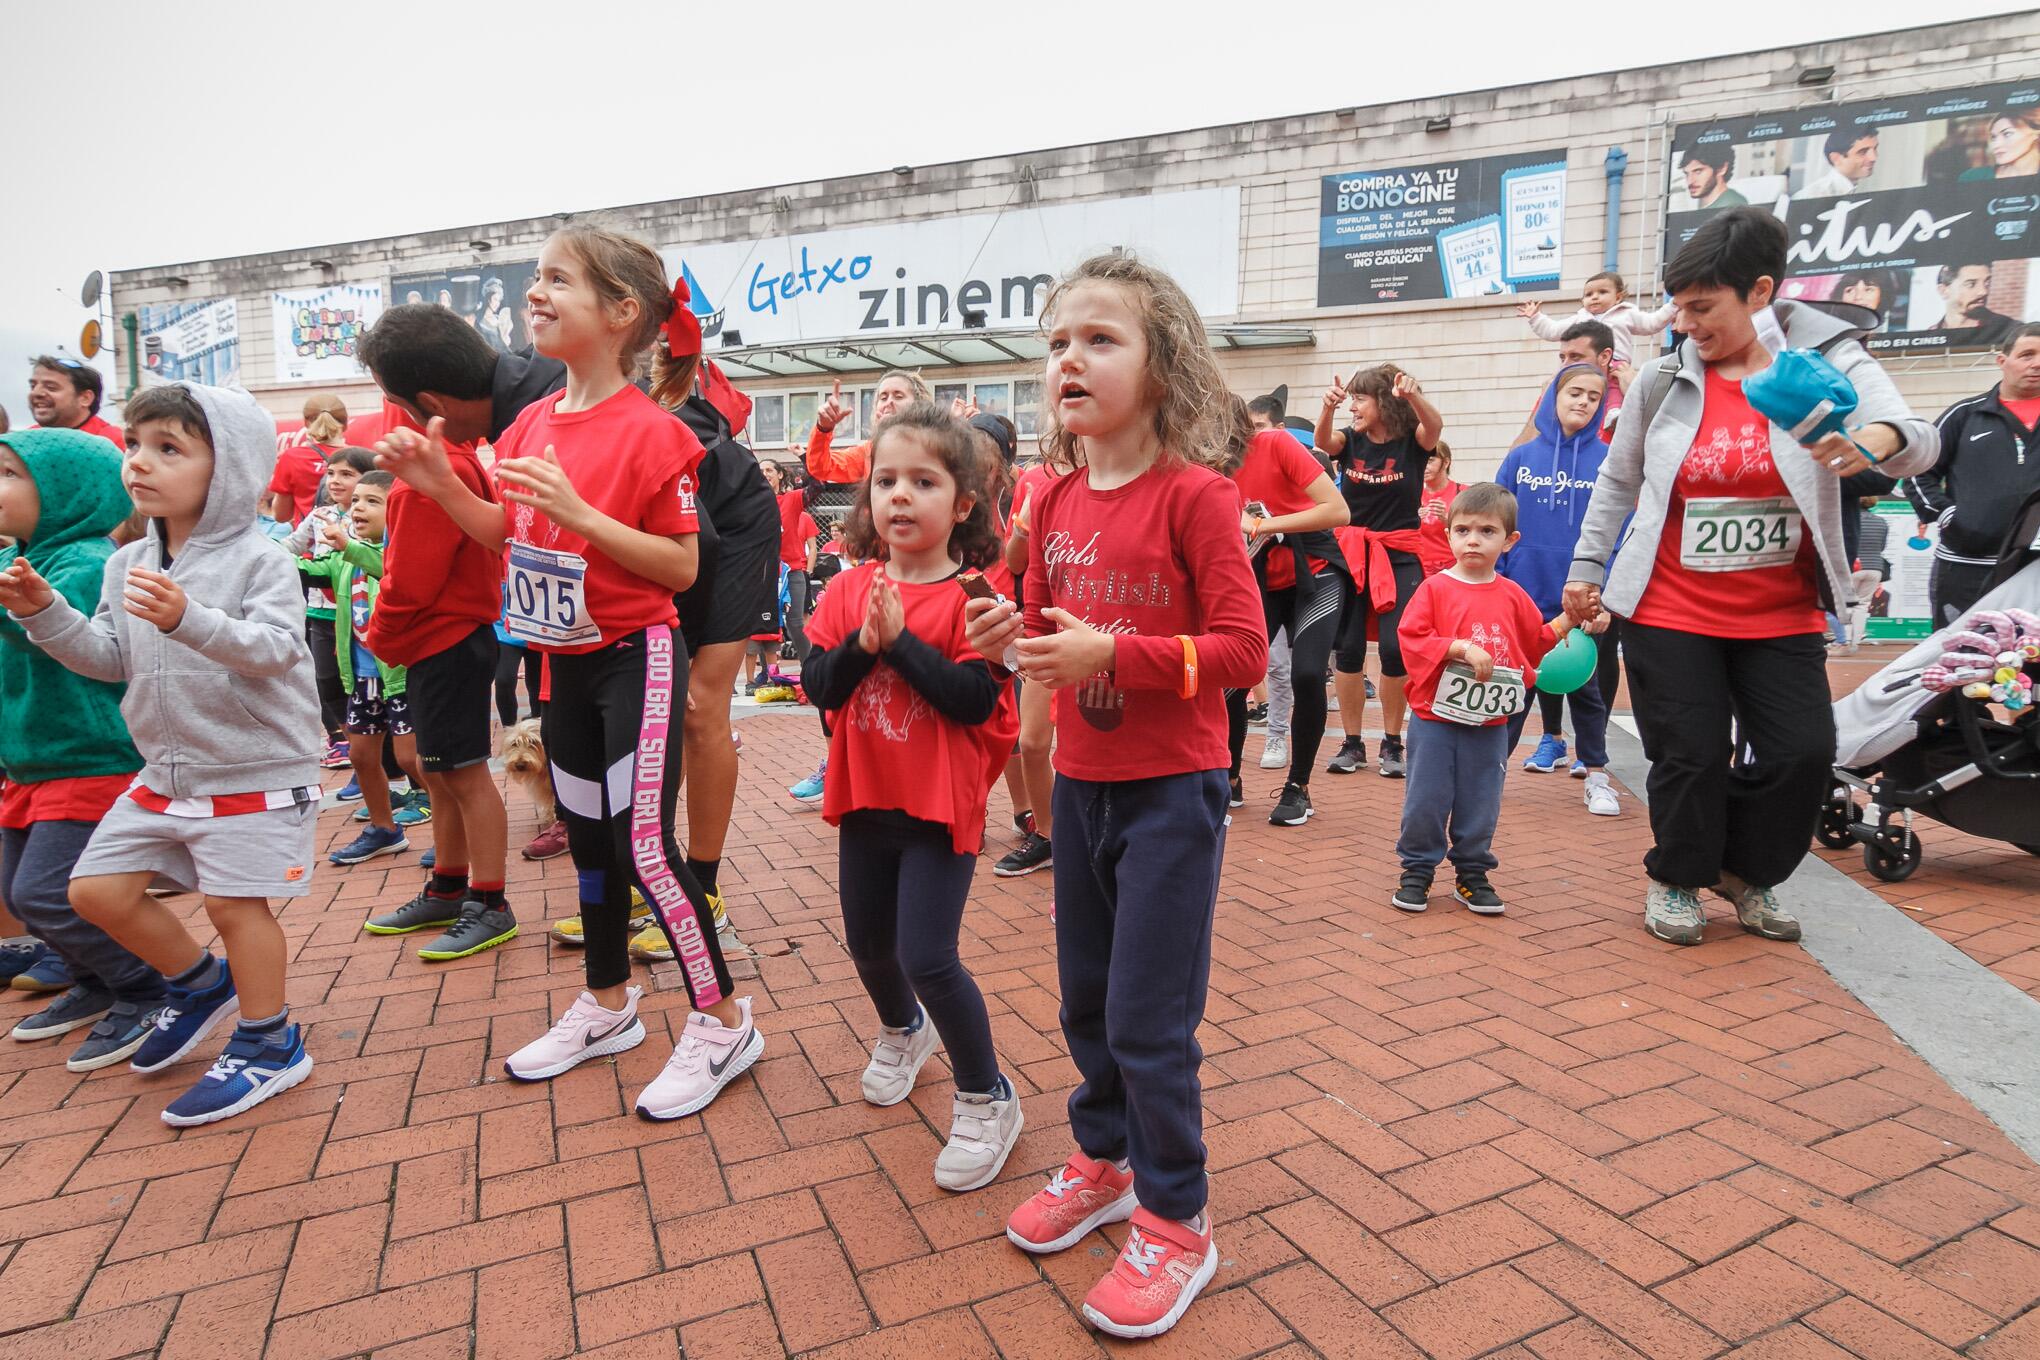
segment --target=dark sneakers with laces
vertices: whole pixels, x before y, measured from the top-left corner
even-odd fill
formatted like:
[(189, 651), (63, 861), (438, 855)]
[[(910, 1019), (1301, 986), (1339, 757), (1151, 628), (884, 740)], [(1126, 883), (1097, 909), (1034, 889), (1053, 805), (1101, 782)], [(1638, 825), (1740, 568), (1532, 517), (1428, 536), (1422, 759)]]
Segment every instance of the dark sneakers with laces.
[(1037, 832), (1029, 831), (1023, 841), (994, 865), (994, 875), (1006, 877), (1022, 876), (1052, 865), (1052, 848), (1050, 840)]
[(1237, 773), (1228, 777), (1229, 789), (1229, 806), (1236, 808), (1244, 805), (1244, 793), (1242, 779)]
[(460, 918), (463, 902), (460, 898), (433, 895), (427, 890), (423, 890), (399, 908), (369, 918), (364, 927), (365, 932), (376, 935), (393, 935), (409, 933), (429, 928), (445, 928), (453, 926)]
[(1505, 904), (1483, 873), (1468, 873), (1459, 875), (1457, 886), (1457, 895), (1473, 913), (1485, 915), (1499, 915), (1505, 912)]
[(506, 909), (490, 908), (480, 900), (470, 897), (462, 903), (458, 917), (442, 936), (417, 951), (420, 958), (430, 961), (444, 961), (471, 956), (502, 944), (518, 936), (518, 924), (513, 914)]
[(1402, 873), (1399, 887), (1391, 898), (1391, 906), (1403, 911), (1415, 913), (1427, 910), (1429, 890), (1432, 884), (1432, 874), (1419, 870), (1407, 869)]
[(1382, 740), (1379, 753), (1379, 773), (1386, 778), (1402, 778), (1406, 776), (1407, 766), (1403, 744), (1400, 737), (1385, 735)]
[(1306, 789), (1292, 782), (1286, 782), (1281, 790), (1277, 804), (1269, 817), (1272, 825), (1297, 826), (1303, 825), (1315, 812)]
[(1325, 766), (1328, 772), (1336, 774), (1351, 774), (1359, 772), (1367, 763), (1366, 747), (1362, 739), (1351, 736), (1344, 738), (1338, 751)]

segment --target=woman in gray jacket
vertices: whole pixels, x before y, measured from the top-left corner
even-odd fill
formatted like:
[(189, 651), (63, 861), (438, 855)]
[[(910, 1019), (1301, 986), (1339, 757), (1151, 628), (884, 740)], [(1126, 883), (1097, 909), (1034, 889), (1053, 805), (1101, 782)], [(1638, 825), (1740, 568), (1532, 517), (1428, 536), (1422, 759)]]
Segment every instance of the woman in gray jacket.
[[(1664, 285), (1678, 306), (1684, 341), (1637, 376), (1583, 522), (1564, 602), (1577, 617), (1596, 617), (1603, 607), (1624, 618), (1623, 646), (1634, 713), (1651, 768), (1646, 787), (1655, 846), (1647, 854), (1646, 928), (1662, 940), (1698, 944), (1706, 924), (1697, 893), (1712, 887), (1734, 905), (1742, 928), (1769, 938), (1797, 939), (1801, 929), (1774, 893), (1805, 855), (1830, 778), (1835, 738), (1825, 667), (1825, 609), (1848, 619), (1855, 587), (1842, 536), (1842, 479), (1870, 467), (1897, 477), (1930, 468), (1939, 452), (1935, 426), (1915, 416), (1845, 323), (1804, 305), (1772, 301), (1787, 264), (1786, 227), (1762, 209), (1742, 208), (1719, 213), (1699, 230), (1666, 270)], [(1850, 436), (1829, 435), (1808, 449), (1756, 412), (1743, 397), (1740, 380), (1767, 367), (1780, 347), (1818, 349), (1854, 384), (1859, 400)], [(1751, 759), (1732, 767), (1731, 724), (1737, 725)]]

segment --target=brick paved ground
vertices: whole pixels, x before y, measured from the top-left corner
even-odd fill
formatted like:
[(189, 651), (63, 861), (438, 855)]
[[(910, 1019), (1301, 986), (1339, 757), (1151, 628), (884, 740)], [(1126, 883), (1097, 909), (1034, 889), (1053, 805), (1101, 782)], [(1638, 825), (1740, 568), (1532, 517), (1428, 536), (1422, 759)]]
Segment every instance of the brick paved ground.
[[(541, 1087), (503, 1080), (501, 1057), (543, 1027), (578, 987), (578, 957), (544, 942), (537, 917), (572, 910), (569, 864), (520, 865), (512, 884), (530, 932), (499, 953), (438, 968), (357, 929), (370, 904), (411, 886), (411, 864), (320, 873), (316, 897), (287, 911), (295, 1000), (319, 1066), (310, 1082), (227, 1126), (175, 1134), (156, 1114), (194, 1073), (67, 1075), (61, 1047), (0, 1044), (0, 1356), (105, 1360), (123, 1356), (631, 1357), (1047, 1357), (1100, 1352), (1073, 1309), (1114, 1250), (1103, 1237), (1042, 1262), (1002, 1240), (1004, 1213), (1067, 1153), (1062, 1106), (1072, 1079), (1057, 1026), (1048, 878), (979, 881), (965, 941), (1029, 1126), (999, 1185), (953, 1198), (929, 1179), (948, 1109), (939, 1060), (909, 1105), (875, 1111), (856, 1094), (871, 1016), (836, 936), (832, 833), (780, 792), (813, 759), (813, 719), (783, 711), (745, 720), (744, 794), (726, 880), (736, 921), (761, 952), (754, 983), (767, 1059), (700, 1117), (657, 1126), (627, 1116), (628, 1101), (669, 1052), (676, 978), (651, 1002), (653, 1041)], [(1275, 776), (1254, 770), (1229, 854), (1204, 1040), (1214, 1208), (1224, 1263), (1211, 1292), (1148, 1356), (1597, 1357), (2034, 1357), (2040, 1341), (2040, 1172), (1798, 949), (1715, 926), (1700, 949), (1660, 946), (1635, 925), (1643, 818), (1587, 819), (1570, 779), (1513, 776), (1499, 842), (1507, 918), (1388, 910), (1400, 786), (1373, 776), (1318, 779), (1319, 817), (1303, 835), (1264, 824)], [(2033, 922), (2031, 865), (2009, 864), (2004, 882)], [(1962, 868), (1939, 835), (1919, 888)]]

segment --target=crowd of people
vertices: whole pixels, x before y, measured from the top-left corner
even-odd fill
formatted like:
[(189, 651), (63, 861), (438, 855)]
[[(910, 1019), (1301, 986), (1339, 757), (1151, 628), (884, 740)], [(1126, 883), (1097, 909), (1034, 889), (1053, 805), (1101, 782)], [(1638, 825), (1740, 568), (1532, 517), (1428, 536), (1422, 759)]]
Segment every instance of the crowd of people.
[[(837, 448), (841, 394), (821, 406), (801, 469), (762, 464), (740, 440), (749, 404), (702, 354), (700, 322), (649, 246), (591, 225), (566, 226), (546, 243), (526, 299), (533, 354), (502, 353), (458, 316), (425, 303), (391, 308), (359, 343), (385, 404), (356, 420), (325, 396), (307, 404), (304, 438), (278, 453), (273, 420), (244, 392), (176, 382), (134, 393), (120, 431), (100, 420), (98, 376), (52, 361), (36, 368), (35, 429), (0, 435), (0, 766), (0, 893), (29, 933), (3, 950), (15, 986), (56, 993), (16, 1038), (89, 1031), (68, 1066), (165, 1070), (234, 1022), (222, 1050), (163, 1111), (178, 1126), (229, 1118), (307, 1078), (313, 1062), (292, 1019), (280, 905), (311, 891), (323, 767), (347, 766), (364, 829), (329, 857), (342, 867), (405, 852), (407, 828), (431, 821), (435, 848), (416, 892), (367, 916), (368, 933), (420, 937), (422, 960), (461, 959), (514, 939), (529, 908), (506, 896), (507, 810), (490, 758), (542, 744), (533, 801), (556, 808), (524, 855), (571, 855), (580, 912), (550, 930), (584, 952), (585, 989), (505, 1064), (514, 1079), (540, 1082), (645, 1041), (633, 960), (675, 960), (691, 1007), (679, 1043), (634, 1108), (660, 1121), (698, 1112), (761, 1057), (769, 1038), (728, 967), (741, 949), (718, 884), (738, 779), (730, 705), (746, 655), (776, 678), (782, 630), (821, 725), (815, 774), (790, 791), (838, 829), (843, 940), (874, 1011), (865, 1100), (903, 1102), (938, 1045), (952, 1070), (952, 1128), (931, 1175), (958, 1193), (993, 1182), (1022, 1130), (1022, 1107), (958, 943), (996, 782), (1007, 781), (1018, 839), (994, 873), (1052, 872), (1063, 1029), (1077, 1074), (1067, 1163), (1010, 1213), (1008, 1239), (1043, 1254), (1130, 1219), (1124, 1248), (1083, 1305), (1096, 1327), (1134, 1338), (1172, 1327), (1215, 1271), (1198, 1070), (1213, 918), (1257, 686), (1271, 697), (1260, 764), (1286, 772), (1269, 821), (1307, 828), (1313, 776), (1367, 770), (1365, 707), (1380, 702), (1379, 775), (1405, 780), (1393, 909), (1421, 913), (1449, 861), (1454, 903), (1482, 916), (1506, 911), (1493, 840), (1534, 692), (1543, 734), (1521, 769), (1578, 776), (1586, 815), (1620, 815), (1606, 733), (1622, 677), (1651, 767), (1641, 923), (1663, 941), (1698, 944), (1709, 890), (1754, 934), (1792, 940), (1800, 929), (1776, 891), (1808, 850), (1835, 744), (1823, 668), (1829, 613), (1848, 620), (1860, 580), (1845, 525), (1870, 478), (1909, 478), (1955, 553), (1982, 539), (2012, 473), (1987, 435), (2023, 454), (2040, 413), (2040, 326), (2007, 345), (2003, 387), (1933, 423), (1915, 417), (1842, 320), (1774, 296), (1787, 262), (1784, 227), (1759, 210), (1715, 215), (1666, 269), (1667, 306), (1640, 313), (1612, 273), (1589, 279), (1581, 311), (1560, 324), (1525, 311), (1559, 362), (1495, 481), (1455, 482), (1444, 416), (1412, 371), (1377, 362), (1331, 384), (1313, 421), (1229, 393), (1192, 302), (1168, 276), (1122, 252), (1078, 264), (1044, 302), (1045, 414), (1039, 460), (1021, 467), (1010, 421), (934, 401), (918, 374), (884, 375), (867, 442)], [(1857, 390), (1854, 428), (1804, 446), (1753, 409), (1740, 384), (1786, 347), (1820, 351)], [(1597, 649), (1591, 676), (1566, 698), (1537, 690), (1540, 665), (1579, 633)], [(808, 480), (852, 487), (841, 524), (818, 524)], [(156, 894), (200, 893), (217, 952)], [(1639, 368), (1629, 344), (1676, 318), (1679, 341)]]

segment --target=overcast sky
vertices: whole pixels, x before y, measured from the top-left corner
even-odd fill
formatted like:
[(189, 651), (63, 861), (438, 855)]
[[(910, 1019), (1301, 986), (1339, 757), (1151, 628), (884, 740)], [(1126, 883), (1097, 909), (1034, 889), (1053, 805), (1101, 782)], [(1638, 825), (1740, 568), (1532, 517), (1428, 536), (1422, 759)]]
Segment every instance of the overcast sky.
[(0, 247), (10, 267), (0, 298), (0, 404), (25, 425), (26, 355), (58, 345), (70, 350), (87, 315), (76, 295), (86, 273), (618, 205), (1460, 91), (1828, 39), (2026, 8), (1967, 0), (1855, 0), (1844, 6), (1779, 5), (1775, 0), (1714, 0), (1706, 6), (1501, 3), (1339, 6), (1261, 0), (1250, 6), (1195, 0), (1137, 4), (810, 3), (800, 0), (706, 6), (643, 0), (501, 0), (475, 8), (392, 0), (321, 4), (105, 0), (86, 6), (8, 4), (0, 105)]

